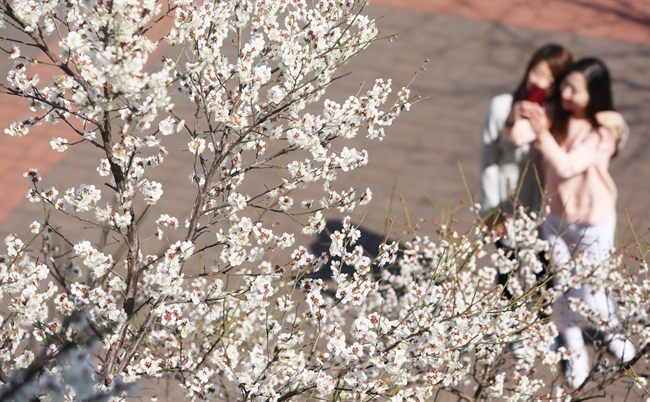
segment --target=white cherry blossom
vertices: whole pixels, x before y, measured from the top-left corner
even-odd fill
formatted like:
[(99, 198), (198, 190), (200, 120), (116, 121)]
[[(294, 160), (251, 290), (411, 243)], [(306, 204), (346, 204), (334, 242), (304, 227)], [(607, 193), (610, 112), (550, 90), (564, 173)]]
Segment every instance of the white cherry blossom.
[[(559, 361), (573, 352), (565, 349), (550, 350), (559, 332), (551, 320), (540, 319), (539, 310), (550, 313), (553, 301), (580, 284), (607, 291), (613, 299), (620, 326), (574, 300), (571, 306), (598, 330), (627, 337), (636, 348), (635, 363), (648, 356), (650, 296), (647, 256), (643, 251), (612, 252), (612, 257), (595, 268), (577, 254), (568, 266), (545, 267), (538, 254), (549, 251), (549, 244), (537, 238), (543, 215), (520, 212), (505, 225), (517, 247), (515, 258), (493, 247), (499, 236), (480, 221), (466, 234), (449, 224), (431, 228), (420, 223), (372, 249), (363, 248), (364, 233), (350, 213), (371, 202), (373, 191), (359, 183), (342, 187), (338, 175), (365, 168), (371, 155), (358, 144), (391, 135), (391, 123), (418, 102), (409, 87), (394, 89), (391, 79), (378, 78), (357, 93), (337, 100), (328, 99), (328, 88), (344, 64), (380, 38), (376, 21), (364, 15), (365, 0), (272, 0), (66, 2), (38, 0), (16, 0), (0, 3), (0, 25), (21, 28), (25, 39), (6, 46), (10, 63), (2, 92), (24, 103), (27, 114), (4, 129), (9, 136), (25, 136), (35, 124), (57, 124), (72, 135), (52, 138), (50, 146), (59, 153), (74, 145), (95, 158), (96, 174), (85, 183), (50, 183), (34, 168), (25, 173), (27, 196), (40, 214), (26, 221), (25, 238), (13, 233), (5, 237), (6, 253), (0, 255), (0, 298), (5, 308), (0, 315), (0, 399), (83, 400), (124, 399), (140, 379), (161, 379), (181, 388), (187, 400), (435, 400), (444, 392), (475, 396), (475, 400), (522, 400), (549, 399), (551, 382), (540, 371), (559, 376)], [(598, 376), (581, 393), (557, 392), (558, 398), (589, 398), (614, 376), (631, 376), (642, 387), (648, 370), (638, 362), (633, 370), (606, 359), (598, 360)], [(165, 201), (178, 191), (191, 191), (191, 203), (170, 212)], [(321, 235), (329, 241), (321, 253), (302, 243)], [(514, 298), (504, 298), (504, 288), (494, 283), (497, 273), (510, 273), (507, 288)], [(326, 218), (345, 213), (341, 227), (326, 231)], [(172, 159), (174, 177), (164, 177), (157, 168)], [(509, 345), (521, 341), (527, 350), (516, 358)], [(25, 55), (27, 47), (46, 51), (33, 59)], [(46, 74), (34, 69), (42, 60), (49, 64)], [(22, 376), (32, 368), (40, 375), (24, 381)], [(170, 140), (183, 135), (181, 150)]]

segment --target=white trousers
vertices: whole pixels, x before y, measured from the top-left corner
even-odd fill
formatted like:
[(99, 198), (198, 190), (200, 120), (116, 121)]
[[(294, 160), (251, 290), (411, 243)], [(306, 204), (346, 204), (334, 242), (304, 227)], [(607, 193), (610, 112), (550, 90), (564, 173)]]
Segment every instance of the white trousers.
[[(595, 265), (609, 258), (610, 254), (609, 250), (613, 247), (616, 222), (616, 215), (613, 210), (604, 221), (595, 225), (577, 224), (568, 224), (559, 217), (550, 214), (542, 226), (542, 237), (549, 241), (551, 249), (551, 260), (554, 265), (568, 262), (573, 254), (580, 251), (584, 252), (588, 260)], [(574, 289), (557, 301), (554, 309), (557, 313), (560, 332), (566, 347), (575, 350), (584, 349), (584, 341), (580, 324), (582, 319), (580, 314), (571, 310), (568, 304), (568, 298), (579, 298), (592, 310), (601, 314), (603, 318), (608, 318), (613, 326), (617, 326), (619, 322), (614, 313), (614, 304), (604, 291), (594, 292), (589, 286), (583, 286), (578, 289)]]

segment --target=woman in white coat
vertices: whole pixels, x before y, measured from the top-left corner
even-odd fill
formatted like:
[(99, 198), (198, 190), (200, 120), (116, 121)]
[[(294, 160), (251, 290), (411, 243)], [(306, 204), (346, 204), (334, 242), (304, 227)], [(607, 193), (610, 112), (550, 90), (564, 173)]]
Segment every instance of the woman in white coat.
[[(574, 62), (571, 53), (560, 45), (548, 44), (535, 51), (527, 66), (524, 76), (513, 93), (507, 93), (496, 96), (491, 101), (482, 132), (481, 163), (481, 214), (489, 224), (501, 222), (504, 213), (510, 215), (514, 212), (515, 199), (523, 171), (528, 171), (524, 181), (526, 188), (519, 192), (518, 201), (525, 207), (539, 209), (541, 197), (534, 173), (536, 156), (531, 154), (529, 145), (516, 146), (505, 140), (504, 131), (510, 129), (515, 120), (519, 118), (517, 104), (528, 99), (532, 96), (538, 96), (536, 100), (545, 103), (558, 95), (557, 84)], [(540, 91), (543, 95), (543, 99), (539, 99)]]

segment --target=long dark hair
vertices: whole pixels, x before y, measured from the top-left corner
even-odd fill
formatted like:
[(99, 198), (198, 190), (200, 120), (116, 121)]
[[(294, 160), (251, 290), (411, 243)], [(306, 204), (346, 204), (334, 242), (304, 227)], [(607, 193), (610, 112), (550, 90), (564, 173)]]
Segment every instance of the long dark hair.
[[(579, 72), (584, 75), (587, 83), (587, 90), (590, 98), (586, 110), (587, 119), (591, 122), (592, 127), (597, 128), (600, 126), (596, 118), (597, 112), (614, 110), (609, 71), (603, 62), (596, 58), (590, 57), (579, 60), (566, 73), (567, 76), (574, 72)], [(554, 136), (559, 144), (563, 144), (566, 139), (568, 132), (568, 122), (572, 112), (564, 110), (561, 106), (561, 96), (555, 106), (553, 123), (551, 127), (551, 132)]]
[(558, 86), (566, 71), (570, 68), (573, 63), (573, 58), (571, 53), (566, 49), (560, 45), (551, 43), (543, 46), (535, 51), (528, 64), (524, 75), (520, 83), (514, 93), (513, 103), (519, 101), (527, 99), (528, 95), (527, 83), (530, 72), (536, 65), (542, 61), (546, 61), (550, 68), (554, 78), (554, 81), (551, 87), (552, 91), (551, 98), (555, 98), (559, 99), (559, 95)]

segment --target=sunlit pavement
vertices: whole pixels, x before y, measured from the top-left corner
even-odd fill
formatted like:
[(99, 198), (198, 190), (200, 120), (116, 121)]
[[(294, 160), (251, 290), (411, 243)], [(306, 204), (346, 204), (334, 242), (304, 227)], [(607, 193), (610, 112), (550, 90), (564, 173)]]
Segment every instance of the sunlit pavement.
[[(376, 77), (392, 78), (395, 88), (408, 82), (425, 59), (431, 59), (413, 87), (414, 92), (430, 98), (414, 107), (390, 128), (385, 141), (370, 143), (362, 138), (353, 140), (354, 147), (369, 149), (370, 166), (340, 177), (340, 188), (371, 187), (376, 194), (363, 226), (379, 231), (384, 227), (386, 205), (394, 184), (396, 200), (392, 215), (397, 225), (406, 219), (399, 197), (403, 196), (411, 218), (441, 219), (434, 205), (446, 203), (448, 195), (454, 208), (458, 197), (467, 201), (468, 197), (459, 173), (461, 166), (470, 194), (478, 195), (478, 164), (479, 132), (491, 96), (514, 89), (532, 49), (551, 41), (568, 46), (577, 56), (596, 55), (607, 63), (612, 72), (616, 104), (630, 125), (632, 135), (627, 146), (611, 168), (620, 192), (618, 207), (620, 233), (625, 234), (627, 210), (637, 232), (646, 230), (650, 223), (650, 5), (648, 1), (435, 1), (380, 0), (371, 4), (366, 12), (378, 18), (382, 34), (398, 34), (398, 40), (377, 42), (342, 69), (353, 73), (333, 86), (329, 94), (331, 98), (340, 99), (356, 91), (361, 82), (372, 83)], [(44, 175), (44, 183), (56, 183), (63, 187), (97, 179), (95, 171), (99, 156), (76, 146), (62, 154), (51, 150), (49, 142), (52, 136), (71, 136), (64, 124), (53, 126), (42, 125), (24, 138), (0, 137), (0, 233), (22, 232), (38, 207), (25, 202), (27, 184), (21, 174), (29, 167), (38, 167)], [(13, 121), (28, 115), (23, 100), (1, 95), (0, 124), (4, 129)], [(165, 207), (181, 209), (185, 201), (180, 191), (172, 191), (175, 180), (165, 184)], [(155, 175), (169, 178), (182, 164), (169, 159)], [(173, 153), (186, 147), (187, 139), (178, 135), (167, 147)], [(472, 222), (466, 207), (459, 209), (460, 225), (466, 227)], [(3, 60), (1, 72), (10, 68), (10, 60)], [(184, 173), (177, 184), (186, 186)], [(170, 50), (162, 48), (155, 57)]]

